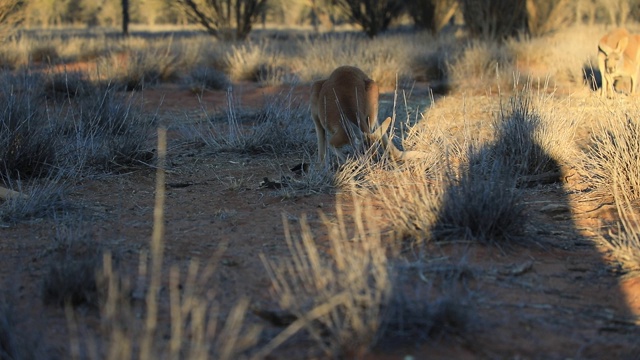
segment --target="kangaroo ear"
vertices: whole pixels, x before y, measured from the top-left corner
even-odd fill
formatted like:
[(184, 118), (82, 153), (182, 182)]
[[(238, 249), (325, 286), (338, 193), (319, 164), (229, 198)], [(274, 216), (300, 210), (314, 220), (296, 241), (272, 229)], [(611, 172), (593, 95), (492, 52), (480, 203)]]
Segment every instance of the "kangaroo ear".
[(622, 37), (624, 38), (620, 39), (617, 45), (616, 50), (618, 52), (623, 52), (626, 48), (628, 44), (629, 38), (627, 37)]
[(379, 92), (378, 87), (375, 81), (371, 79), (365, 79), (364, 82), (365, 86), (365, 90), (367, 93), (372, 92), (377, 96)]
[(391, 118), (389, 117), (371, 133), (369, 137), (374, 141), (382, 140), (391, 123)]
[(391, 117), (387, 117), (379, 127), (376, 131), (379, 131), (383, 133), (386, 133), (391, 124), (392, 120)]

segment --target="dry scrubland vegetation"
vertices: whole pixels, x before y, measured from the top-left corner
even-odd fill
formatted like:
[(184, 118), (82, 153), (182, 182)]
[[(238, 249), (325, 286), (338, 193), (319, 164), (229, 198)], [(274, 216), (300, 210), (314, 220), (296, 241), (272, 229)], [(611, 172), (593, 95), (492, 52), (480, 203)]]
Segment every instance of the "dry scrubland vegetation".
[[(384, 339), (409, 336), (422, 342), (484, 329), (473, 308), (475, 293), (454, 284), (469, 268), (464, 255), (447, 257), (438, 249), (442, 244), (479, 242), (503, 251), (553, 246), (537, 234), (526, 209), (543, 186), (559, 186), (569, 205), (613, 201), (621, 220), (608, 231), (592, 228), (593, 246), (602, 246), (629, 272), (640, 270), (639, 200), (640, 196), (640, 111), (634, 96), (602, 101), (592, 89), (597, 42), (605, 28), (593, 26), (566, 29), (543, 37), (511, 39), (501, 42), (473, 39), (454, 33), (388, 33), (372, 39), (351, 32), (312, 36), (304, 32), (255, 32), (250, 42), (221, 42), (197, 33), (177, 33), (171, 36), (134, 36), (124, 39), (97, 31), (86, 36), (68, 31), (26, 32), (0, 48), (1, 84), (0, 174), (5, 186), (23, 192), (28, 198), (11, 198), (0, 205), (0, 217), (5, 228), (43, 218), (53, 224), (52, 244), (46, 250), (56, 258), (42, 282), (42, 301), (50, 306), (65, 306), (70, 334), (70, 354), (83, 358), (158, 358), (160, 353), (172, 358), (264, 358), (290, 339), (311, 342), (321, 355), (338, 358), (362, 355)], [(261, 257), (282, 314), (261, 314), (284, 323), (284, 330), (271, 337), (260, 336), (260, 323), (248, 321), (251, 299), (238, 299), (231, 312), (220, 314), (213, 289), (201, 289), (216, 271), (216, 260), (201, 263), (193, 259), (188, 269), (163, 268), (162, 206), (164, 183), (162, 141), (156, 150), (156, 127), (165, 126), (172, 135), (168, 152), (185, 147), (202, 148), (211, 153), (263, 153), (303, 163), (315, 158), (315, 136), (306, 104), (297, 102), (292, 92), (282, 91), (256, 110), (237, 102), (231, 84), (248, 80), (266, 86), (305, 86), (343, 64), (359, 66), (396, 98), (380, 106), (381, 117), (393, 114), (398, 132), (395, 140), (406, 148), (428, 152), (432, 156), (418, 163), (395, 164), (370, 152), (354, 156), (335, 171), (312, 167), (304, 177), (292, 179), (271, 195), (289, 199), (321, 193), (337, 194), (335, 215), (322, 215), (324, 228), (312, 230), (303, 216), (296, 222), (284, 216), (289, 257)], [(70, 196), (83, 181), (107, 178), (134, 169), (158, 167), (154, 236), (148, 251), (141, 251), (137, 275), (120, 273), (110, 254), (118, 249), (102, 249), (93, 241), (82, 203)], [(214, 114), (202, 103), (202, 114), (167, 118), (143, 108), (144, 91), (172, 82), (197, 94), (228, 89), (229, 109)], [(46, 358), (45, 345), (33, 346), (35, 334), (21, 330), (12, 310), (11, 295), (6, 295), (0, 307), (0, 358)], [(83, 303), (99, 308), (102, 339), (87, 338), (78, 333), (84, 315), (75, 308)], [(411, 93), (416, 80), (429, 80), (437, 95)], [(155, 334), (158, 319), (170, 319), (171, 333), (163, 338)], [(147, 304), (142, 316), (131, 308), (135, 297)], [(328, 240), (320, 246), (313, 236), (320, 233)], [(136, 281), (143, 281), (146, 292), (138, 295)]]

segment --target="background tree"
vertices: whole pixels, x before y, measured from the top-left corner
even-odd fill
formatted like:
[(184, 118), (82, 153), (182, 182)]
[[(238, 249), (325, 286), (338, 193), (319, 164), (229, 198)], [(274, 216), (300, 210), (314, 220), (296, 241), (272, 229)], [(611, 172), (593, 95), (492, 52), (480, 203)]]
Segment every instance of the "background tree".
[(244, 40), (249, 34), (252, 29), (253, 24), (259, 20), (260, 16), (264, 10), (267, 0), (176, 0), (181, 9), (184, 11), (188, 18), (204, 27), (209, 33), (217, 38), (226, 39)]
[(461, 2), (465, 25), (472, 36), (487, 39), (502, 39), (526, 31), (527, 24), (526, 7), (526, 0), (460, 0)]
[(577, 5), (577, 0), (527, 0), (526, 6), (527, 18), (527, 24), (528, 32), (533, 36), (540, 36), (569, 26), (575, 23), (575, 8)]
[[(598, 0), (598, 5), (605, 9), (609, 18), (609, 24), (617, 26), (624, 26), (631, 10), (632, 6), (637, 6), (637, 0)], [(632, 1), (635, 4), (631, 4)]]
[(128, 31), (130, 18), (129, 7), (129, 0), (121, 0), (122, 12), (122, 32), (125, 37), (129, 35), (129, 29)]
[(336, 6), (346, 13), (351, 20), (362, 27), (364, 32), (370, 37), (374, 37), (388, 28), (392, 20), (396, 19), (400, 15), (404, 9), (404, 0), (335, 0)]
[(433, 34), (437, 34), (451, 19), (459, 7), (459, 0), (406, 0), (406, 4), (409, 15), (413, 20), (416, 27), (420, 29), (429, 29)]

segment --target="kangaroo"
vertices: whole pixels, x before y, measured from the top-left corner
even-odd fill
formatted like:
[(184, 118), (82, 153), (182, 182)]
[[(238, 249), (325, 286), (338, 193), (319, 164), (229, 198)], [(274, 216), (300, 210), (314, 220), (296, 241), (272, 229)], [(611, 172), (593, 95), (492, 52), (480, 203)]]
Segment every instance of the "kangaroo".
[(598, 47), (598, 64), (602, 79), (601, 96), (609, 98), (613, 96), (614, 90), (613, 86), (616, 78), (623, 77), (630, 77), (631, 81), (631, 95), (637, 91), (638, 81), (638, 72), (640, 65), (640, 36), (631, 34), (625, 28), (617, 28), (602, 37), (599, 42)]
[(325, 136), (330, 135), (329, 143), (343, 162), (345, 157), (337, 150), (345, 145), (350, 144), (355, 146), (363, 137), (365, 144), (370, 147), (377, 141), (382, 140), (383, 146), (389, 153), (392, 160), (397, 161), (422, 158), (427, 154), (417, 151), (400, 151), (388, 138), (386, 132), (391, 124), (390, 116), (378, 127), (378, 99), (379, 93), (377, 84), (358, 68), (351, 66), (341, 66), (334, 70), (327, 79), (317, 81), (313, 83), (311, 91), (311, 114), (315, 124), (318, 146), (318, 160), (322, 165), (325, 160), (327, 145)]

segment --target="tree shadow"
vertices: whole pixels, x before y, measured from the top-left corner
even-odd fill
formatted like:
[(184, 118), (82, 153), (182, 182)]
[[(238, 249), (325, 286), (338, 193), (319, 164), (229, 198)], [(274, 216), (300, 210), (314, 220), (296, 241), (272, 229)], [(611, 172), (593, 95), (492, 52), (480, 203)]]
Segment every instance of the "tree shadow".
[(523, 357), (528, 358), (635, 358), (639, 356), (640, 317), (630, 307), (620, 286), (618, 276), (611, 271), (611, 264), (605, 261), (595, 239), (585, 235), (573, 214), (570, 194), (573, 190), (564, 180), (562, 163), (548, 152), (540, 140), (544, 124), (526, 100), (517, 97), (510, 110), (502, 110), (496, 123), (496, 139), (489, 144), (468, 148), (468, 163), (457, 168), (448, 176), (446, 189), (431, 235), (448, 254), (455, 254), (458, 247), (468, 248), (468, 268), (473, 269), (474, 281), (470, 288), (470, 300), (477, 321), (485, 331), (477, 331), (468, 345), (473, 351), (489, 358)]

